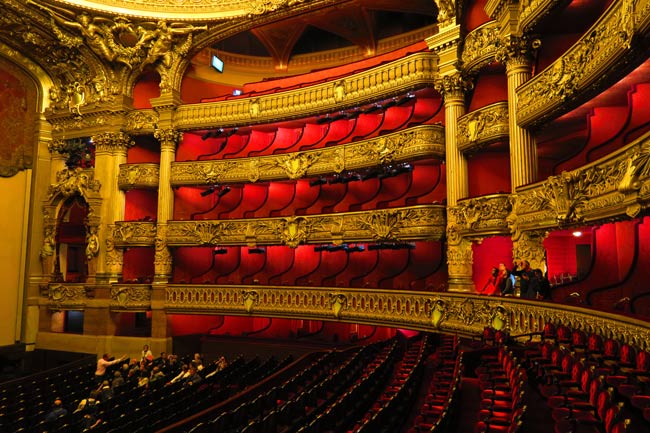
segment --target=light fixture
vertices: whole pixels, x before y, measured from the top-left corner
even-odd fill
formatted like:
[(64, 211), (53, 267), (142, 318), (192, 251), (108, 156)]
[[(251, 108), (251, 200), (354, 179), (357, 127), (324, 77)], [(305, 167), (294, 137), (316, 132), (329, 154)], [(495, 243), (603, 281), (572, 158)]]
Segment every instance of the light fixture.
[(574, 237), (580, 237), (582, 236), (582, 232), (580, 231), (576, 231), (572, 232), (572, 234)]

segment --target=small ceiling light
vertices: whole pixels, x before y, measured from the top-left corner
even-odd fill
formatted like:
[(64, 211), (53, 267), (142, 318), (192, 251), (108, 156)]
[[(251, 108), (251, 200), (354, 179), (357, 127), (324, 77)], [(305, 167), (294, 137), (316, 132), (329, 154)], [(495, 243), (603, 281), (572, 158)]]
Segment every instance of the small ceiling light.
[(572, 234), (574, 237), (580, 237), (582, 236), (582, 232), (580, 231), (576, 231), (572, 232)]

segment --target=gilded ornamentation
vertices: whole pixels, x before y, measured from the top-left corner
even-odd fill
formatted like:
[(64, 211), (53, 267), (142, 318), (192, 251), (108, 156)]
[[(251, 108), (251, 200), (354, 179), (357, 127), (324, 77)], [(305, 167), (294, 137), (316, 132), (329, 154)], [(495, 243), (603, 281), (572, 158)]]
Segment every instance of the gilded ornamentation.
[(512, 195), (512, 211), (507, 220), (514, 240), (524, 231), (547, 229), (579, 224), (604, 222), (619, 219), (625, 215), (637, 215), (645, 206), (649, 198), (648, 175), (646, 164), (649, 135), (647, 134), (630, 144), (592, 164), (572, 171), (549, 177), (546, 181), (518, 188), (517, 193)]
[[(294, 248), (303, 243), (332, 243), (389, 240), (398, 240), (408, 241), (424, 239), (432, 239), (439, 240), (443, 237), (445, 224), (444, 207), (439, 205), (421, 205), (421, 206), (372, 211), (273, 218), (238, 219), (215, 221), (168, 221), (166, 244), (174, 246), (209, 245), (285, 245)], [(116, 245), (150, 245), (154, 242), (153, 225), (147, 226), (143, 223), (117, 222), (113, 231)], [(142, 226), (142, 235), (133, 238), (130, 233)]]
[(98, 227), (94, 226), (88, 226), (88, 232), (86, 235), (86, 251), (85, 249), (86, 258), (90, 261), (96, 257), (99, 252), (100, 247), (99, 244), (99, 238), (97, 234)]
[(56, 179), (57, 183), (48, 187), (48, 200), (57, 195), (61, 195), (67, 197), (78, 194), (86, 198), (92, 193), (98, 193), (100, 188), (100, 182), (94, 179), (94, 169), (85, 169), (77, 168), (73, 170), (65, 169), (57, 172)]
[(347, 298), (345, 294), (337, 293), (329, 293), (329, 301), (331, 305), (332, 311), (334, 315), (337, 319), (341, 319), (341, 312), (347, 308)]
[[(440, 157), (444, 156), (444, 128), (439, 125), (423, 125), (364, 141), (309, 151), (249, 158), (222, 160), (179, 162), (172, 163), (171, 174), (171, 182), (173, 186), (198, 185), (225, 183), (249, 182), (289, 179), (297, 179), (301, 177), (325, 175), (350, 170), (356, 170), (370, 167), (385, 163), (407, 162), (423, 158)], [(120, 180), (125, 175), (121, 174), (131, 165), (121, 167)]]
[(109, 228), (109, 233), (105, 241), (105, 262), (107, 271), (112, 275), (117, 276), (122, 273), (123, 265), (123, 251), (119, 249), (115, 248), (115, 242), (113, 236), (114, 226)]
[(517, 234), (517, 232), (513, 238), (513, 256), (516, 261), (525, 260), (529, 262), (532, 269), (546, 269), (546, 254), (543, 242), (548, 233), (547, 231), (535, 231), (531, 230)]
[(463, 152), (469, 152), (481, 149), (497, 141), (508, 139), (509, 129), (509, 119), (507, 102), (499, 102), (482, 108), (460, 117), (458, 121), (458, 127), (457, 144), (459, 149)]
[(456, 13), (456, 0), (435, 0), (436, 5), (438, 9), (438, 15), (437, 20), (440, 26), (444, 26), (451, 25), (455, 23)]
[(560, 0), (520, 0), (520, 10), (519, 15), (520, 29), (524, 30), (532, 27), (550, 13), (554, 11), (557, 7), (561, 7), (565, 4)]
[(512, 209), (508, 194), (494, 194), (473, 198), (460, 200), (456, 206), (447, 209), (449, 215), (447, 229), (447, 234), (449, 242), (456, 243), (461, 236), (475, 237), (509, 233), (509, 228), (506, 222), (506, 219)]
[(110, 294), (111, 300), (110, 305), (112, 309), (131, 310), (145, 310), (151, 307), (151, 290), (150, 286), (124, 286), (118, 285), (111, 288)]
[(115, 222), (111, 233), (113, 241), (116, 245), (153, 245), (156, 234), (156, 224), (153, 222)]
[(167, 244), (167, 226), (158, 223), (156, 236), (154, 242), (155, 249), (154, 258), (155, 277), (166, 277), (171, 275), (173, 260)]
[(278, 229), (278, 233), (282, 243), (283, 244), (291, 248), (297, 248), (301, 243), (305, 243), (308, 238), (311, 231), (310, 222), (306, 217), (298, 216), (300, 217), (292, 216), (293, 217), (282, 218)]
[(118, 185), (120, 189), (145, 188), (157, 188), (159, 181), (159, 164), (122, 164), (120, 167), (120, 171), (118, 177)]
[(55, 306), (58, 308), (63, 308), (73, 306), (79, 306), (84, 304), (86, 299), (86, 288), (82, 285), (76, 285), (72, 284), (68, 285), (60, 284), (49, 284), (48, 299), (51, 306)]
[(446, 75), (436, 80), (433, 87), (446, 99), (451, 97), (454, 98), (464, 98), (465, 92), (473, 88), (473, 83), (461, 73), (453, 73), (455, 74)]
[[(594, 315), (592, 309), (512, 298), (478, 296), (470, 294), (438, 293), (433, 299), (430, 293), (409, 291), (300, 287), (254, 286), (199, 286), (167, 285), (164, 308), (167, 313), (242, 314), (258, 315), (262, 317), (298, 317), (319, 320), (331, 320), (333, 316), (338, 320), (354, 323), (429, 331), (437, 331), (468, 336), (480, 336), (485, 326), (507, 330), (514, 336), (540, 332), (544, 323), (579, 324), (582, 329), (588, 329), (603, 336), (616, 338), (628, 342), (643, 350), (650, 348), (650, 326), (630, 317)], [(244, 302), (244, 292), (254, 292), (258, 295), (250, 301), (249, 308)]]
[(532, 39), (526, 35), (522, 36), (507, 35), (497, 40), (496, 43), (497, 50), (495, 54), (495, 60), (507, 65), (512, 62), (517, 63), (529, 64), (532, 60), (534, 58), (535, 52), (541, 45), (541, 41), (537, 39)]
[(243, 290), (242, 293), (243, 304), (245, 309), (248, 314), (252, 314), (254, 306), (259, 303), (259, 293), (254, 290)]
[(414, 89), (430, 85), (438, 76), (437, 57), (435, 53), (423, 52), (414, 54), (375, 68), (346, 77), (346, 96), (342, 103), (337, 103), (334, 97), (334, 87), (331, 82), (327, 82), (288, 91), (265, 95), (250, 99), (246, 98), (198, 104), (188, 104), (179, 106), (174, 115), (174, 125), (181, 130), (190, 129), (214, 128), (216, 118), (220, 127), (249, 126), (252, 117), (256, 123), (275, 122), (336, 111), (369, 103), (368, 95), (372, 95), (373, 100), (387, 99), (403, 93), (405, 88)]
[(147, 111), (145, 110), (130, 111), (126, 116), (125, 123), (125, 129), (129, 132), (138, 132), (153, 131), (159, 119), (157, 113), (152, 110)]
[(39, 256), (41, 260), (42, 270), (43, 275), (48, 276), (54, 271), (54, 256), (56, 252), (55, 226), (51, 225), (44, 225), (44, 237)]
[(465, 72), (471, 73), (478, 72), (478, 70), (493, 60), (496, 54), (499, 37), (499, 30), (496, 21), (491, 21), (468, 33), (464, 39), (463, 51), (461, 56)]
[(637, 5), (643, 0), (619, 0), (613, 4), (595, 25), (589, 30), (563, 55), (547, 68), (517, 89), (517, 103), (518, 123), (523, 127), (530, 127), (542, 123), (552, 116), (558, 116), (574, 107), (591, 96), (595, 90), (604, 84), (620, 78), (626, 73), (625, 68), (611, 68), (611, 64), (624, 64), (636, 54), (635, 50), (630, 48), (630, 40), (646, 24), (641, 24), (645, 20)]
[(96, 146), (97, 152), (104, 152), (102, 151), (110, 152), (119, 151), (124, 152), (135, 145), (135, 143), (130, 136), (122, 132), (115, 133), (105, 133), (97, 134), (92, 137), (93, 142)]
[(162, 146), (169, 145), (173, 146), (174, 151), (176, 147), (181, 141), (183, 137), (183, 133), (177, 130), (170, 128), (166, 129), (156, 128), (154, 132), (154, 138), (156, 138)]
[(286, 155), (282, 155), (273, 161), (285, 172), (289, 179), (294, 180), (304, 177), (308, 169), (318, 160), (319, 154), (315, 153), (302, 152), (300, 153), (295, 153)]

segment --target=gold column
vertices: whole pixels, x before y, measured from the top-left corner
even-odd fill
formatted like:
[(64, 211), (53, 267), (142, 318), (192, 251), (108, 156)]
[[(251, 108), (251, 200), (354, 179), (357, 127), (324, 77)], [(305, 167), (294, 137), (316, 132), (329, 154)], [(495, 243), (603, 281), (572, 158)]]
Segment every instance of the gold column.
[(502, 39), (496, 59), (506, 65), (508, 91), (508, 100), (510, 147), (511, 187), (513, 193), (520, 186), (536, 182), (538, 174), (538, 167), (536, 143), (532, 134), (527, 130), (518, 126), (517, 117), (517, 98), (516, 89), (530, 79), (532, 75), (532, 55), (540, 41), (530, 41), (526, 36), (520, 37), (509, 35)]
[[(445, 107), (445, 160), (447, 195), (447, 225), (448, 229), (454, 225), (454, 219), (449, 209), (455, 207), (459, 199), (466, 198), (469, 194), (468, 171), (466, 159), (458, 147), (458, 119), (465, 114), (465, 91), (472, 86), (459, 72), (445, 76), (436, 83), (436, 89), (443, 95)], [(447, 240), (448, 290), (454, 292), (474, 292), (474, 287), (472, 276), (473, 253), (471, 241), (461, 238), (456, 238), (448, 235)]]
[(166, 243), (166, 237), (167, 221), (173, 218), (173, 208), (174, 200), (173, 191), (171, 187), (171, 165), (175, 158), (175, 152), (177, 145), (182, 140), (182, 133), (170, 128), (171, 129), (157, 129), (154, 134), (155, 138), (159, 141), (161, 147), (159, 177), (157, 223), (157, 232), (155, 242), (155, 282), (160, 283), (166, 283), (171, 275), (172, 262), (170, 253)]
[[(93, 235), (97, 236), (99, 245), (95, 258), (91, 249), (87, 251), (89, 263), (96, 263), (97, 280), (104, 283), (115, 282), (120, 278), (122, 270), (122, 251), (114, 249), (111, 240), (111, 231), (113, 223), (124, 219), (125, 193), (119, 189), (118, 184), (119, 165), (126, 162), (127, 149), (135, 144), (129, 135), (120, 132), (102, 134), (92, 137), (96, 147), (95, 160), (95, 173), (102, 186), (100, 192), (102, 199), (101, 216), (97, 233), (89, 233), (89, 243)], [(89, 220), (89, 228), (93, 231), (94, 222)]]

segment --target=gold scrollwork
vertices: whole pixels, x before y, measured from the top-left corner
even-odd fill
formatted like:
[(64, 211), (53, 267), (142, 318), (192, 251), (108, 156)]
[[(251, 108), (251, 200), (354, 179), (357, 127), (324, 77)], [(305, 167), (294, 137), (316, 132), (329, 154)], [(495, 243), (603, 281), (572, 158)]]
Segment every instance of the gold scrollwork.
[(464, 152), (468, 152), (478, 150), (490, 144), (500, 140), (508, 140), (509, 126), (508, 106), (507, 102), (499, 102), (482, 108), (459, 118), (458, 125), (458, 140), (457, 144), (459, 149)]
[(100, 188), (100, 182), (94, 179), (94, 169), (83, 169), (78, 167), (74, 169), (64, 169), (58, 172), (56, 176), (56, 184), (51, 185), (48, 189), (48, 200), (57, 195), (61, 195), (67, 197), (78, 194), (86, 198), (92, 193), (98, 193)]
[(111, 296), (111, 308), (128, 309), (146, 309), (150, 307), (151, 297), (151, 290), (150, 286), (116, 286), (111, 288), (110, 296)]
[(423, 125), (369, 140), (316, 150), (277, 155), (226, 160), (180, 162), (172, 163), (171, 180), (173, 186), (198, 185), (221, 183), (250, 182), (287, 179), (297, 179), (307, 176), (314, 176), (338, 173), (344, 170), (355, 170), (388, 163), (410, 161), (423, 158), (440, 157), (444, 156), (444, 128), (439, 125)]

